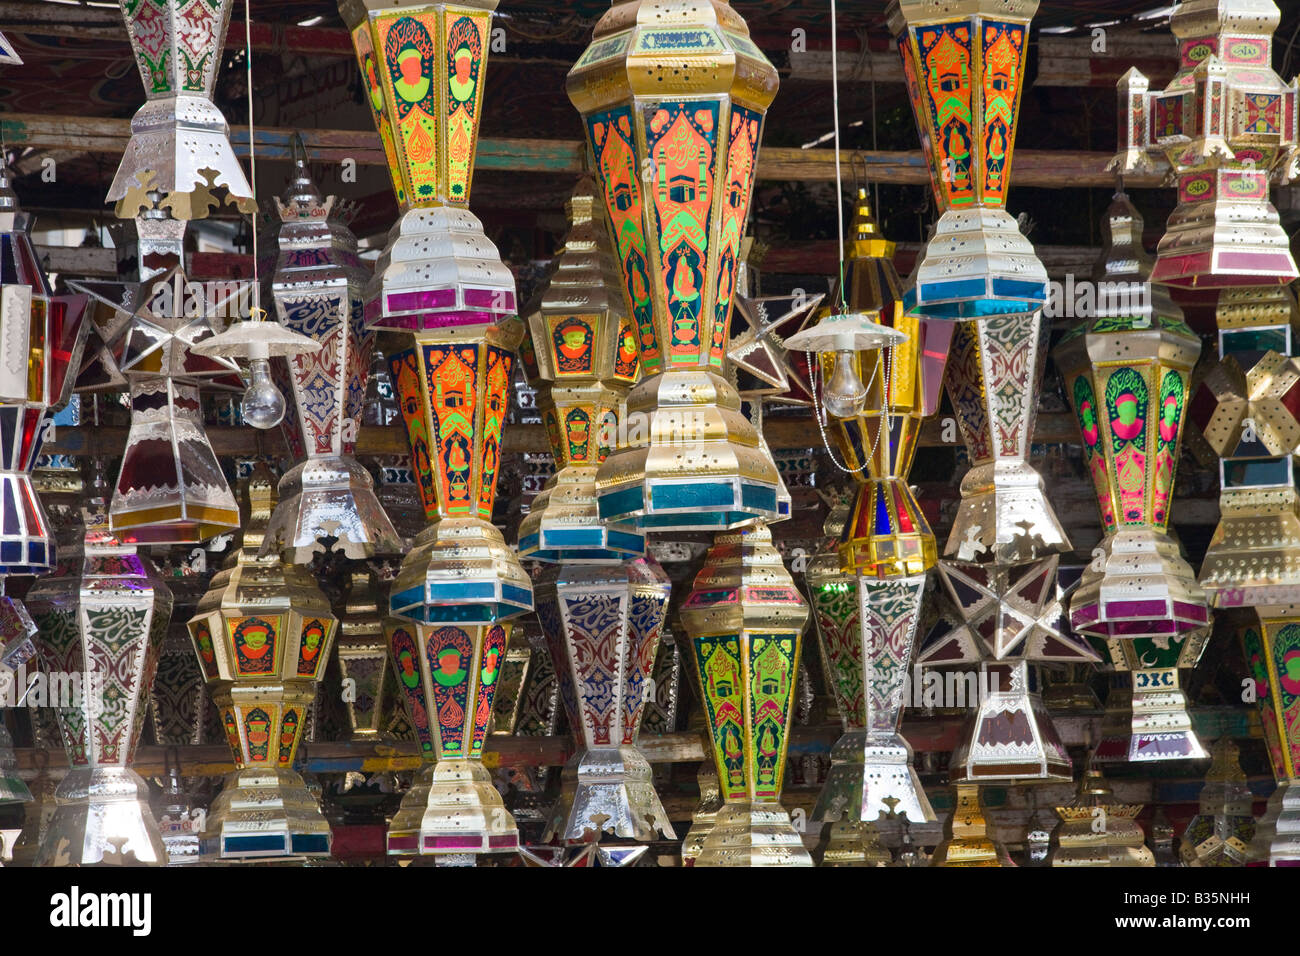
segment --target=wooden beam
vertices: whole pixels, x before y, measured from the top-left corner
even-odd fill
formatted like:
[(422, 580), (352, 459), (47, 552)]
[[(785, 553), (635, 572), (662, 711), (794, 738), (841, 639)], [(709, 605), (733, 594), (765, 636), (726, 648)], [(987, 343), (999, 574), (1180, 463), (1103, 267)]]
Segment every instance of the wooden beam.
[[(118, 154), (124, 150), (130, 135), (129, 120), (60, 115), (12, 114), (0, 116), (0, 128), (8, 145)], [(376, 133), (368, 130), (299, 130), (283, 128), (257, 129), (258, 160), (291, 160), (293, 136), (301, 132), (311, 159), (320, 162), (341, 162), (349, 158), (361, 165), (382, 165), (386, 162)], [(480, 139), (476, 162), (479, 171), (544, 173), (574, 175), (581, 173), (584, 147), (580, 141), (497, 138)], [(1104, 169), (1113, 154), (1096, 152), (1016, 150), (1014, 157), (1014, 185), (1046, 188), (1113, 187), (1115, 176)], [(834, 182), (836, 161), (832, 150), (771, 147), (761, 151), (757, 173), (761, 180), (779, 181)], [(903, 185), (928, 185), (928, 169), (922, 151), (842, 151), (841, 164), (845, 169), (856, 158), (865, 163), (867, 181)], [(1160, 173), (1125, 177), (1129, 188), (1160, 186), (1164, 179)], [(247, 155), (247, 129), (237, 127), (231, 130), (231, 141), (238, 155)]]

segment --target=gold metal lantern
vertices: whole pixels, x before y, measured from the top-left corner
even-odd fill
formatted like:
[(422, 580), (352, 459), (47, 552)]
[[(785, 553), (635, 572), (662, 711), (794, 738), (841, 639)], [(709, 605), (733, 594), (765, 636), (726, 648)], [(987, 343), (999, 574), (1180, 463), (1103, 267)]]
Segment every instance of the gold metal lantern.
[(1099, 769), (1090, 766), (1081, 777), (1076, 796), (1069, 804), (1054, 808), (1061, 821), (1053, 834), (1049, 865), (1056, 867), (1154, 867), (1156, 863), (1152, 851), (1144, 845), (1145, 836), (1136, 818), (1142, 809), (1141, 805), (1122, 804), (1116, 800), (1109, 784)]
[(259, 556), (274, 503), (273, 478), (264, 465), (255, 470), (248, 484), (249, 514), (241, 545), (229, 565), (217, 573), (189, 623), (190, 637), (225, 730), (236, 765), (210, 809), (200, 843), (205, 859), (240, 861), (329, 856), (332, 834), (317, 802), (294, 767), (311, 708), (339, 627), (326, 598), (305, 566), (284, 564), (278, 554)]

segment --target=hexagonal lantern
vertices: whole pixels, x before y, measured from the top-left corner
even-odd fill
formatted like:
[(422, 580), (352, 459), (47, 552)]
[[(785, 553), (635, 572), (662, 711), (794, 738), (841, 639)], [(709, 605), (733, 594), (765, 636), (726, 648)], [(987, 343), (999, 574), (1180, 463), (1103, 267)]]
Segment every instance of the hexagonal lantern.
[(249, 513), (242, 544), (228, 565), (216, 574), (189, 623), (189, 632), (208, 686), (222, 719), (236, 766), (212, 803), (200, 843), (204, 858), (235, 861), (329, 856), (332, 834), (315, 797), (309, 792), (294, 764), (318, 684), (322, 680), (338, 627), (327, 600), (306, 566), (284, 564), (278, 554), (260, 556), (262, 541), (274, 504), (273, 478), (264, 465), (257, 466), (248, 484)]
[(1255, 698), (1259, 708), (1265, 743), (1277, 787), (1269, 799), (1264, 816), (1258, 820), (1248, 854), (1252, 865), (1281, 866), (1300, 866), (1300, 605), (1292, 604), (1260, 608), (1252, 613), (1242, 611), (1234, 624), (1254, 681)]

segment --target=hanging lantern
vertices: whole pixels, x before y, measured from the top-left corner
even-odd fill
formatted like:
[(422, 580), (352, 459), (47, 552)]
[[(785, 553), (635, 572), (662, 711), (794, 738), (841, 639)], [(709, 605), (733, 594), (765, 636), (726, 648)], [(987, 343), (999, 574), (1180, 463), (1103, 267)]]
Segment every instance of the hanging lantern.
[(951, 815), (945, 825), (944, 839), (935, 849), (929, 865), (937, 867), (1015, 867), (1014, 863), (1004, 846), (989, 836), (981, 788), (971, 783), (958, 783), (955, 788), (955, 803)]
[(383, 741), (389, 738), (384, 722), (388, 712), (386, 701), (388, 686), (392, 681), (387, 642), (383, 628), (382, 588), (371, 572), (353, 570), (347, 597), (336, 613), (340, 623), (336, 646), (339, 666), (345, 689), (344, 698), (353, 741)]
[(1261, 607), (1253, 613), (1243, 613), (1235, 623), (1254, 682), (1255, 699), (1259, 705), (1265, 745), (1278, 786), (1269, 799), (1264, 816), (1259, 819), (1249, 850), (1251, 865), (1300, 866), (1300, 759), (1300, 682), (1295, 679), (1293, 662), (1300, 658), (1300, 607), (1289, 605), (1284, 607)]
[(790, 718), (803, 631), (809, 611), (771, 542), (771, 533), (762, 521), (745, 530), (719, 533), (679, 613), (694, 653), (710, 737), (710, 755), (716, 764), (724, 802), (695, 862), (699, 866), (812, 866), (812, 860), (780, 802), (790, 731)]
[(645, 552), (644, 535), (631, 528), (602, 522), (597, 505), (596, 474), (618, 432), (619, 410), (640, 372), (635, 330), (625, 312), (615, 260), (597, 202), (597, 189), (591, 178), (582, 177), (568, 202), (570, 229), (536, 300), (524, 309), (537, 371), (538, 405), (559, 470), (536, 496), (520, 526), (520, 556), (547, 561), (615, 561)]
[(509, 639), (512, 622), (417, 624), (391, 617), (383, 622), (400, 692), (426, 762), (390, 822), (387, 844), (388, 855), (435, 855), (451, 864), (470, 863), (476, 854), (513, 852), (519, 848), (519, 832), (482, 760), (497, 682)]
[(1141, 247), (1142, 219), (1121, 192), (1107, 211), (1108, 245), (1104, 253), (1097, 303), (1085, 321), (1065, 338), (1054, 354), (1081, 428), (1085, 463), (1095, 483), (1104, 536), (1100, 554), (1085, 571), (1071, 603), (1071, 625), (1082, 634), (1118, 639), (1183, 634), (1206, 625), (1209, 619), (1204, 594), (1167, 530), (1192, 368), (1200, 352), (1200, 342), (1166, 294), (1150, 281), (1150, 261)]
[(218, 68), (222, 61), (232, 0), (122, 0), (122, 12), (147, 99), (132, 119), (132, 134), (106, 199), (117, 202), (117, 218), (129, 219), (154, 205), (149, 193), (162, 193), (163, 203), (180, 220), (202, 219), (221, 203), (220, 195), (245, 214), (257, 210), (253, 193), (231, 148), (226, 118), (212, 100)]
[(194, 648), (226, 731), (236, 768), (225, 780), (222, 791), (212, 803), (200, 842), (205, 859), (244, 860), (329, 856), (331, 844), (330, 827), (293, 765), (339, 624), (307, 567), (284, 563), (278, 555), (259, 556), (274, 502), (273, 478), (263, 463), (254, 470), (248, 486), (249, 515), (240, 546), (229, 565), (217, 573), (188, 625)]
[(778, 86), (777, 72), (751, 40), (744, 22), (725, 0), (671, 7), (671, 16), (654, 0), (617, 0), (597, 24), (592, 42), (568, 76), (568, 94), (583, 118), (594, 171), (609, 220), (628, 313), (637, 329), (644, 380), (629, 394), (625, 433), (596, 476), (601, 518), (647, 530), (717, 530), (778, 517), (778, 471), (751, 424), (739, 413), (739, 396), (722, 377), (745, 223), (749, 210), (764, 116)]
[(1188, 824), (1183, 834), (1180, 850), (1183, 863), (1191, 867), (1220, 867), (1243, 866), (1247, 864), (1256, 826), (1252, 811), (1253, 797), (1239, 762), (1240, 751), (1236, 743), (1227, 737), (1221, 737), (1211, 748), (1212, 759), (1199, 800), (1199, 812)]
[(1210, 627), (1183, 634), (1130, 638), (1091, 639), (1106, 663), (1115, 673), (1106, 703), (1106, 712), (1093, 760), (1096, 764), (1202, 759), (1209, 756), (1193, 729), (1179, 672), (1193, 668), (1200, 659), (1210, 635)]
[(156, 208), (135, 220), (140, 239), (140, 281), (127, 283), (93, 281), (73, 282), (72, 286), (122, 317), (120, 370), (130, 380), (132, 416), (127, 443), (109, 511), (111, 531), (127, 544), (195, 544), (239, 526), (238, 508), (203, 427), (199, 383), (224, 387), (243, 387), (234, 361), (197, 355), (192, 348), (214, 334), (213, 319), (231, 310), (242, 293), (239, 289), (213, 295), (188, 280), (183, 269), (185, 221), (171, 218), (164, 209)]
[(1170, 27), (1178, 41), (1180, 68), (1164, 91), (1149, 92), (1149, 79), (1133, 68), (1119, 80), (1121, 151), (1110, 166), (1124, 173), (1151, 168), (1170, 171), (1178, 184), (1178, 202), (1159, 244), (1151, 280), (1168, 285), (1206, 288), (1288, 284), (1299, 276), (1290, 249), (1290, 241), (1269, 198), (1270, 182), (1288, 183), (1293, 176), (1299, 142), (1297, 107), (1299, 90), (1294, 79), (1288, 85), (1273, 70), (1273, 36), (1282, 16), (1272, 0), (1191, 0), (1178, 6), (1170, 17)]
[(1017, 122), (1029, 48), (1029, 24), (1038, 7), (1038, 1), (979, 0), (943, 5), (929, 0), (893, 0), (885, 14), (902, 56), (903, 72), (923, 152), (927, 158), (934, 197), (941, 216), (918, 265), (914, 291), (909, 297), (909, 310), (924, 316), (951, 319), (1032, 313), (1047, 300), (1048, 280), (1045, 268), (1006, 207)]
[(59, 574), (38, 580), (26, 596), (26, 605), (40, 628), (35, 640), (45, 674), (82, 675), (82, 691), (56, 710), (70, 769), (57, 788), (55, 811), (37, 855), (36, 866), (122, 864), (165, 865), (167, 854), (151, 811), (147, 784), (130, 766), (143, 724), (146, 703), (172, 608), (172, 595), (148, 560), (111, 534), (101, 486), (95, 488), (84, 512), (83, 552), (63, 557)]
[(0, 365), (0, 514), (0, 574), (43, 574), (55, 565), (54, 541), (45, 512), (31, 482), (31, 471), (44, 436), (42, 424), (48, 409), (67, 403), (87, 330), (82, 326), (87, 304), (85, 296), (53, 296), (30, 238), (30, 217), (19, 208), (8, 167), (0, 160), (0, 351), (9, 359)]
[(3, 594), (4, 579), (0, 577), (0, 805), (32, 802), (32, 793), (18, 774), (17, 761), (12, 738), (4, 725), (3, 710), (8, 702), (16, 701), (27, 692), (27, 664), (35, 665), (36, 647), (33, 638), (38, 629), (23, 604), (16, 599)]
[(324, 535), (338, 539), (336, 547), (351, 559), (402, 551), (396, 531), (377, 500), (370, 474), (353, 457), (374, 335), (363, 327), (362, 289), (367, 276), (357, 256), (355, 237), (341, 220), (336, 197), (321, 198), (301, 154), (296, 161), (295, 177), (277, 207), (281, 220), (277, 266), (270, 286), (281, 325), (320, 344), (320, 350), (288, 359), (296, 415), (285, 426), (296, 455), (306, 458), (281, 477), (278, 502), (264, 544), (295, 563), (305, 563)]
[(1116, 802), (1110, 786), (1099, 769), (1088, 767), (1081, 778), (1076, 796), (1068, 805), (1055, 808), (1061, 822), (1053, 834), (1050, 865), (1054, 867), (1155, 867), (1153, 852), (1144, 845), (1145, 836), (1136, 818), (1142, 809), (1142, 805), (1129, 805)]
[(205, 685), (204, 674), (196, 657), (185, 621), (175, 620), (169, 627), (159, 655), (156, 675), (150, 694), (150, 711), (157, 743), (162, 746), (185, 746), (216, 742), (205, 739), (205, 731), (209, 725), (208, 715), (212, 705)]
[(565, 844), (598, 842), (602, 833), (649, 843), (657, 833), (670, 840), (674, 835), (666, 812), (654, 790), (650, 764), (635, 746), (671, 589), (667, 576), (651, 557), (628, 562), (599, 565), (563, 564), (538, 584), (538, 617), (547, 636), (569, 722), (579, 742), (579, 751), (566, 765), (562, 779), (562, 792), (542, 841), (558, 835)]

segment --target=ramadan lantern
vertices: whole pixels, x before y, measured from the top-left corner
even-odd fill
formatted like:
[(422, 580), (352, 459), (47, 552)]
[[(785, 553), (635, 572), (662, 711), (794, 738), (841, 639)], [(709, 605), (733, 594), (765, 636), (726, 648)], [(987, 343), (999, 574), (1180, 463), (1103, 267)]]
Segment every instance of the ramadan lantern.
[(1164, 91), (1150, 91), (1148, 78), (1132, 68), (1119, 81), (1121, 151), (1111, 165), (1122, 173), (1151, 169), (1170, 172), (1178, 185), (1178, 202), (1158, 246), (1151, 280), (1168, 285), (1205, 288), (1290, 284), (1298, 275), (1288, 237), (1269, 198), (1270, 183), (1291, 181), (1300, 142), (1297, 107), (1300, 92), (1294, 79), (1288, 85), (1273, 70), (1273, 34), (1282, 16), (1272, 0), (1188, 0), (1170, 14), (1170, 27), (1178, 41), (1179, 68)]
[[(847, 359), (858, 364), (859, 381), (869, 382), (864, 408), (855, 416), (836, 420), (835, 429), (845, 461), (859, 488), (834, 558), (812, 559), (807, 575), (826, 668), (846, 734), (833, 746), (831, 768), (811, 819), (872, 824), (888, 808), (887, 797), (915, 824), (936, 819), (913, 768), (911, 747), (898, 731), (927, 575), (938, 559), (934, 536), (907, 482), (923, 419), (937, 409), (951, 324), (922, 321), (903, 312), (902, 285), (892, 263), (894, 244), (882, 238), (868, 208), (865, 190), (860, 190), (845, 283), (847, 307), (907, 335), (905, 340), (879, 352), (847, 353)], [(846, 360), (839, 352), (821, 355), (823, 364)], [(835, 834), (861, 844), (861, 834), (847, 834), (841, 825)]]
[(200, 841), (205, 859), (231, 861), (329, 856), (331, 841), (330, 827), (293, 764), (339, 624), (307, 567), (283, 563), (278, 554), (259, 555), (274, 503), (273, 476), (260, 464), (248, 482), (249, 513), (241, 545), (228, 565), (216, 574), (189, 623), (190, 637), (230, 744), (236, 770), (227, 776), (221, 792), (212, 803)]
[(1208, 618), (1204, 594), (1167, 530), (1188, 398), (1190, 372), (1200, 352), (1200, 340), (1185, 324), (1180, 311), (1149, 277), (1150, 261), (1141, 248), (1142, 219), (1121, 192), (1106, 213), (1109, 242), (1103, 257), (1099, 298), (1089, 316), (1062, 341), (1055, 354), (1081, 430), (1085, 461), (1095, 486), (1104, 535), (1100, 554), (1085, 571), (1071, 603), (1071, 623), (1078, 632), (1104, 638), (1179, 635), (1206, 625)]
[(337, 611), (339, 627), (336, 645), (339, 668), (344, 685), (343, 698), (354, 741), (385, 741), (390, 737), (383, 723), (388, 715), (386, 695), (393, 680), (387, 641), (383, 628), (384, 612), (383, 590), (372, 572), (353, 569), (346, 597)]
[(790, 719), (803, 632), (809, 609), (783, 564), (765, 522), (749, 528), (719, 533), (679, 612), (695, 660), (711, 745), (724, 801), (695, 861), (696, 866), (812, 866), (812, 861), (780, 800), (790, 734)]
[(154, 205), (156, 192), (178, 220), (204, 219), (224, 198), (244, 213), (255, 212), (257, 202), (229, 143), (227, 121), (212, 99), (225, 42), (232, 0), (122, 0), (121, 8), (147, 100), (131, 120), (131, 136), (106, 199), (117, 202), (117, 218), (130, 219)]
[(955, 802), (952, 812), (945, 825), (943, 840), (936, 848), (928, 865), (937, 867), (1015, 867), (1005, 846), (990, 838), (981, 789), (972, 783), (960, 783), (955, 786)]
[(42, 424), (48, 409), (67, 402), (85, 335), (82, 320), (87, 308), (85, 297), (53, 296), (30, 238), (30, 219), (19, 207), (8, 167), (0, 160), (0, 352), (9, 358), (0, 367), (0, 522), (0, 574), (43, 574), (55, 565), (55, 543), (46, 513), (31, 482), (31, 472), (44, 435)]
[(100, 482), (84, 508), (83, 548), (62, 556), (59, 573), (38, 580), (26, 596), (26, 605), (40, 628), (35, 640), (45, 674), (82, 675), (83, 685), (68, 701), (56, 700), (58, 720), (70, 769), (56, 790), (56, 808), (38, 852), (35, 866), (166, 864), (168, 855), (149, 806), (148, 784), (130, 767), (143, 725), (150, 690), (172, 609), (172, 595), (148, 560), (111, 534)]
[(1068, 805), (1054, 808), (1061, 821), (1053, 834), (1050, 865), (1054, 867), (1155, 867), (1153, 852), (1144, 845), (1145, 836), (1135, 817), (1143, 810), (1141, 805), (1120, 804), (1116, 801), (1110, 786), (1099, 769), (1088, 767), (1081, 778), (1076, 796)]
[(643, 381), (630, 392), (622, 435), (596, 476), (600, 516), (645, 530), (715, 530), (778, 517), (778, 471), (751, 423), (741, 414), (738, 393), (722, 376), (729, 342), (729, 326), (765, 111), (777, 92), (777, 72), (751, 40), (745, 23), (725, 0), (680, 3), (657, 0), (617, 0), (595, 26), (593, 41), (568, 75), (568, 95), (582, 115), (592, 166), (608, 218), (628, 314), (637, 328)]
[[(905, 80), (940, 217), (917, 268), (915, 286), (908, 296), (910, 309), (920, 315), (951, 319), (1019, 314), (1023, 325), (1038, 322), (1030, 317), (1047, 299), (1047, 272), (1006, 207), (1019, 108), (1029, 50), (1029, 24), (1038, 6), (1037, 0), (958, 0), (946, 4), (927, 0), (893, 0), (886, 15), (901, 55)], [(1008, 325), (998, 325), (1000, 340), (1024, 349), (1026, 341)], [(1024, 517), (1037, 521), (1040, 516), (1026, 511)]]
[(336, 197), (322, 198), (301, 155), (284, 199), (276, 201), (281, 221), (277, 267), (270, 286), (280, 324), (321, 344), (320, 350), (291, 356), (288, 363), (296, 414), (284, 424), (290, 447), (303, 460), (281, 476), (278, 503), (265, 537), (265, 546), (296, 563), (306, 563), (321, 537), (337, 538), (336, 549), (354, 560), (402, 550), (401, 541), (375, 495), (372, 477), (352, 456), (359, 427), (374, 335), (364, 327), (362, 293), (367, 275), (357, 256), (355, 237), (341, 220)]
[(1230, 737), (1221, 737), (1211, 748), (1212, 762), (1199, 798), (1199, 812), (1187, 825), (1181, 838), (1180, 853), (1183, 863), (1192, 867), (1221, 867), (1244, 866), (1249, 862), (1251, 844), (1257, 827), (1252, 812), (1253, 797), (1239, 761), (1240, 749)]
[(1300, 605), (1261, 607), (1254, 613), (1243, 613), (1236, 625), (1253, 679), (1255, 698), (1259, 706), (1264, 737), (1277, 787), (1269, 799), (1264, 816), (1259, 819), (1249, 850), (1250, 865), (1300, 866)]

